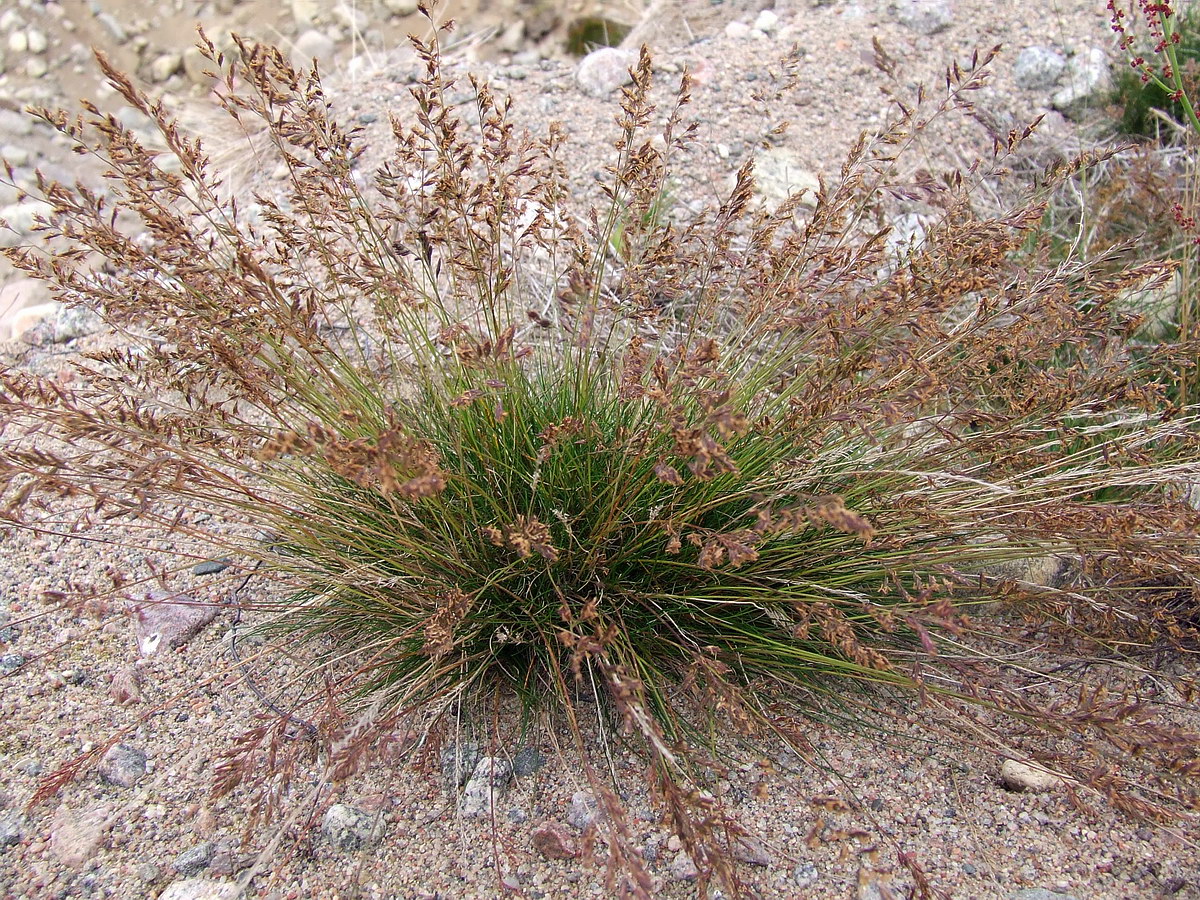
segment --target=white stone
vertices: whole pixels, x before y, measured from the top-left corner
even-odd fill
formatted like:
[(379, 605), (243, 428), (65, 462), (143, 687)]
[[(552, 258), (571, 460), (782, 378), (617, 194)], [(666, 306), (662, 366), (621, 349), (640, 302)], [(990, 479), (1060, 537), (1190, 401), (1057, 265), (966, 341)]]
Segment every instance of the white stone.
[(729, 22), (725, 28), (725, 32), (726, 36), (732, 39), (739, 40), (748, 37), (751, 31), (751, 27), (745, 23), (735, 20)]
[(779, 19), (777, 14), (773, 11), (769, 9), (764, 9), (756, 16), (753, 27), (766, 35), (774, 32), (778, 26)]
[(25, 53), (29, 46), (27, 33), (23, 30), (17, 30), (10, 34), (8, 40), (8, 46), (9, 50), (15, 53)]
[(610, 94), (631, 80), (630, 71), (638, 62), (638, 54), (631, 50), (612, 47), (602, 47), (589, 54), (580, 62), (575, 75), (578, 84), (584, 92), (594, 97), (603, 97)]
[(243, 891), (236, 883), (205, 878), (187, 878), (173, 882), (165, 888), (157, 900), (236, 900), (243, 896)]
[(392, 15), (399, 16), (406, 16), (417, 12), (419, 0), (384, 0), (385, 6)]
[(1051, 100), (1052, 107), (1069, 115), (1100, 101), (1102, 96), (1111, 86), (1111, 73), (1106, 53), (1102, 48), (1094, 47), (1070, 58), (1067, 62), (1061, 78), (1064, 87), (1054, 94)]
[(324, 62), (333, 56), (335, 49), (335, 44), (331, 39), (321, 32), (316, 30), (307, 30), (296, 39), (291, 52), (291, 63), (298, 68), (311, 68), (314, 57), (320, 62)]
[(215, 64), (205, 58), (197, 47), (191, 45), (183, 52), (182, 63), (185, 74), (192, 83), (201, 86), (208, 85), (212, 79), (208, 73), (216, 70)]
[(512, 53), (519, 52), (524, 43), (526, 27), (524, 20), (517, 19), (507, 26), (497, 39), (497, 48), (503, 52)]
[(25, 67), (26, 74), (30, 77), (37, 79), (44, 77), (49, 71), (47, 62), (40, 56), (30, 57), (26, 62)]
[(54, 320), (59, 310), (59, 304), (51, 301), (13, 307), (10, 311), (4, 312), (4, 292), (0, 292), (0, 340), (22, 340), (34, 329), (40, 325)]
[(29, 29), (26, 34), (27, 43), (29, 52), (40, 54), (44, 53), (48, 48), (48, 41), (45, 33), (37, 29)]
[(149, 70), (150, 79), (156, 83), (164, 82), (181, 69), (183, 65), (182, 55), (177, 53), (166, 53), (157, 57), (151, 64)]
[(291, 0), (291, 11), (294, 22), (303, 27), (310, 27), (314, 24), (322, 6), (321, 0)]
[(1044, 792), (1063, 786), (1066, 782), (1064, 778), (1047, 770), (1014, 760), (1008, 759), (1002, 764), (999, 777), (1001, 783), (1005, 788), (1015, 791)]

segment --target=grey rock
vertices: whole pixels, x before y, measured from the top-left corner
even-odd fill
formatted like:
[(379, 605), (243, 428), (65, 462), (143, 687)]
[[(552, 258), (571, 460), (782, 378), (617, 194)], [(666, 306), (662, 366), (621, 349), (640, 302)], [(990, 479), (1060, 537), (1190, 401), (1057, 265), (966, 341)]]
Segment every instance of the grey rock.
[(464, 785), (475, 769), (482, 754), (480, 747), (476, 742), (457, 742), (443, 749), (440, 756), (440, 763), (442, 775), (448, 785), (455, 789)]
[(52, 340), (56, 343), (63, 343), (98, 332), (103, 324), (101, 317), (94, 311), (82, 306), (71, 306), (61, 303), (57, 306), (52, 333)]
[(599, 98), (606, 96), (631, 81), (630, 69), (638, 63), (638, 54), (631, 50), (612, 47), (604, 47), (591, 52), (580, 61), (575, 73), (576, 82), (583, 91), (590, 96)]
[(81, 810), (74, 810), (62, 805), (56, 811), (50, 827), (50, 850), (63, 865), (73, 869), (81, 868), (94, 856), (112, 819), (114, 807), (105, 803), (98, 803)]
[(670, 864), (670, 873), (672, 878), (677, 881), (695, 881), (699, 873), (695, 864), (686, 850), (680, 849)]
[(891, 229), (886, 239), (886, 244), (890, 254), (894, 259), (902, 260), (920, 248), (925, 239), (927, 230), (925, 217), (917, 213), (910, 212), (896, 216), (891, 223)]
[(599, 802), (591, 791), (581, 790), (573, 794), (567, 816), (568, 823), (578, 829), (583, 830), (597, 821), (601, 818), (602, 812)]
[(1137, 333), (1139, 337), (1154, 341), (1167, 340), (1177, 328), (1180, 308), (1180, 299), (1184, 293), (1182, 274), (1178, 269), (1169, 280), (1147, 287), (1132, 288), (1122, 293), (1114, 305), (1120, 312), (1139, 316), (1142, 320)]
[(216, 618), (217, 610), (215, 605), (198, 601), (186, 594), (153, 589), (147, 593), (145, 602), (135, 608), (135, 632), (140, 653), (144, 656), (151, 656), (160, 649), (176, 648), (185, 644)]
[(519, 777), (528, 777), (546, 765), (546, 758), (533, 746), (524, 746), (518, 750), (513, 759), (513, 773)]
[(810, 207), (815, 206), (815, 197), (820, 185), (817, 175), (804, 168), (795, 152), (785, 147), (775, 147), (759, 151), (755, 156), (754, 165), (755, 189), (758, 197), (771, 210), (795, 193), (804, 192), (803, 204)]
[(24, 830), (25, 818), (19, 811), (11, 810), (0, 814), (0, 848), (5, 848), (19, 843)]
[(220, 573), (229, 567), (233, 563), (232, 559), (226, 558), (201, 561), (193, 566), (192, 571), (193, 575), (200, 576)]
[(27, 136), (33, 133), (34, 120), (28, 115), (8, 109), (0, 109), (0, 135), (7, 137), (16, 137)]
[(353, 31), (361, 33), (367, 30), (370, 25), (370, 18), (364, 9), (341, 2), (334, 10), (335, 17), (345, 26)]
[(16, 671), (22, 667), (25, 663), (25, 657), (18, 653), (7, 653), (0, 656), (0, 675), (6, 675)]
[(28, 756), (23, 758), (16, 763), (17, 770), (22, 773), (32, 777), (36, 777), (43, 773), (45, 767), (41, 760), (34, 756)]
[(123, 44), (128, 40), (128, 36), (124, 28), (116, 18), (111, 14), (107, 12), (99, 12), (94, 16), (97, 20), (109, 33), (118, 44)]
[(764, 843), (756, 838), (746, 835), (734, 838), (732, 849), (734, 858), (741, 862), (756, 866), (765, 867), (771, 866), (774, 860)]
[(243, 896), (243, 891), (236, 883), (203, 878), (188, 878), (173, 882), (159, 895), (158, 900), (236, 900)]
[(0, 230), (0, 247), (12, 247), (23, 243), (25, 238), (33, 234), (37, 218), (49, 215), (51, 211), (49, 204), (42, 201), (26, 200), (0, 208), (0, 218), (8, 227)]
[(106, 783), (125, 788), (132, 788), (147, 774), (147, 754), (140, 749), (124, 744), (115, 744), (104, 756), (98, 769), (101, 779)]
[(512, 770), (508, 762), (500, 757), (484, 756), (479, 761), (464, 788), (460, 804), (460, 813), (465, 818), (490, 818), (494, 811), (496, 801), (501, 797), (511, 780)]
[(1030, 46), (1021, 50), (1014, 64), (1013, 75), (1015, 83), (1022, 89), (1032, 90), (1051, 87), (1057, 83), (1066, 66), (1066, 59), (1058, 52), (1050, 48), (1042, 46)]
[(213, 859), (216, 848), (212, 842), (204, 842), (179, 853), (172, 862), (172, 868), (180, 875), (186, 877), (195, 876), (208, 867)]
[(14, 626), (10, 625), (11, 616), (7, 611), (0, 610), (0, 644), (12, 644), (16, 639), (18, 635), (18, 629)]
[(345, 804), (338, 803), (330, 807), (322, 820), (322, 832), (331, 845), (340, 850), (347, 851), (359, 850), (377, 843), (382, 835), (382, 821), (377, 825), (375, 816)]
[(291, 53), (291, 63), (298, 68), (311, 68), (314, 57), (321, 62), (329, 60), (335, 52), (335, 43), (323, 33), (314, 29), (306, 31), (295, 40)]
[(230, 876), (252, 865), (257, 858), (256, 853), (239, 853), (239, 844), (236, 840), (225, 838), (217, 842), (216, 848), (208, 867), (212, 874), (220, 876)]
[(6, 144), (0, 148), (0, 156), (9, 164), (16, 168), (21, 168), (29, 164), (30, 159), (30, 152), (26, 147), (15, 144)]
[(1070, 57), (1065, 67), (1060, 81), (1065, 85), (1050, 98), (1052, 107), (1068, 115), (1075, 114), (1099, 102), (1111, 86), (1111, 71), (1105, 51), (1097, 46)]
[(1078, 900), (1072, 895), (1052, 891), (1042, 888), (1032, 888), (1019, 890), (1012, 893), (1007, 896), (1006, 900)]
[(793, 874), (793, 881), (798, 888), (807, 888), (815, 886), (819, 880), (820, 874), (816, 866), (810, 862), (804, 862), (797, 866)]
[(949, 28), (953, 19), (952, 7), (948, 0), (896, 0), (896, 15), (900, 23), (923, 35), (933, 35)]

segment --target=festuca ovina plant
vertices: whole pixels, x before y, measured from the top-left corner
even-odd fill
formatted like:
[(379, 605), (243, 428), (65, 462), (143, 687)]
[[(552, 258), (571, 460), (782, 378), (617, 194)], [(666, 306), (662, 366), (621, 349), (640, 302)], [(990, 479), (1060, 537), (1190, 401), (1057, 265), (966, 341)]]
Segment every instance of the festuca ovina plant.
[[(1030, 132), (1015, 132), (983, 167), (922, 186), (919, 198), (939, 213), (922, 242), (897, 261), (875, 222), (894, 196), (912, 196), (896, 165), (926, 122), (969, 109), (991, 56), (949, 71), (941, 98), (901, 112), (883, 135), (861, 139), (809, 212), (798, 195), (772, 211), (756, 206), (749, 162), (723, 201), (683, 220), (659, 210), (680, 188), (669, 173), (698, 138), (686, 121), (688, 76), (665, 114), (650, 104), (652, 64), (644, 51), (622, 96), (605, 197), (588, 211), (573, 198), (561, 130), (539, 139), (517, 131), (487, 84), (471, 80), (475, 117), (461, 116), (435, 39), (414, 43), (425, 65), (410, 115), (392, 117), (394, 144), (384, 163), (364, 174), (357, 134), (340, 126), (316, 73), (294, 70), (276, 49), (240, 43), (229, 61), (201, 42), (224, 79), (218, 102), (252, 136), (260, 158), (287, 171), (280, 189), (236, 196), (164, 108), (101, 60), (120, 97), (156, 124), (167, 153), (149, 151), (114, 115), (38, 113), (108, 169), (103, 193), (41, 179), (46, 245), (10, 251), (17, 266), (50, 283), (61, 301), (99, 311), (120, 337), (119, 348), (83, 355), (71, 386), (8, 367), (0, 380), (6, 518), (17, 526), (130, 522), (133, 534), (181, 534), (256, 568), (257, 589), (236, 595), (248, 622), (291, 649), (307, 645), (314, 686), (289, 716), (242, 735), (218, 767), (217, 792), (257, 786), (268, 808), (316, 740), (321, 779), (336, 780), (368, 763), (402, 716), (430, 730), (507, 707), (563, 732), (599, 802), (614, 891), (648, 898), (652, 883), (598, 745), (585, 738), (579, 704), (596, 698), (602, 727), (638, 743), (657, 799), (701, 875), (743, 893), (732, 851), (738, 826), (709, 784), (719, 733), (783, 742), (805, 755), (804, 722), (884, 714), (916, 720), (935, 733), (1028, 755), (1133, 814), (1166, 815), (1194, 805), (1195, 744), (1122, 695), (1049, 690), (1027, 645), (1035, 637), (1060, 660), (1187, 637), (1197, 575), (1196, 513), (1179, 500), (1178, 486), (1200, 477), (1193, 409), (1168, 408), (1124, 346), (1131, 326), (1110, 311), (1114, 297), (1163, 273), (1155, 264), (1114, 273), (1018, 252), (1042, 219), (1041, 198), (1069, 164), (1000, 213), (977, 213), (974, 192)], [(1074, 576), (1049, 583), (1021, 573), (1057, 556), (1076, 560)], [(93, 760), (100, 748), (45, 780), (44, 797)], [(315, 722), (307, 741), (282, 737), (300, 714)], [(229, 529), (196, 524), (195, 511), (216, 512)]]

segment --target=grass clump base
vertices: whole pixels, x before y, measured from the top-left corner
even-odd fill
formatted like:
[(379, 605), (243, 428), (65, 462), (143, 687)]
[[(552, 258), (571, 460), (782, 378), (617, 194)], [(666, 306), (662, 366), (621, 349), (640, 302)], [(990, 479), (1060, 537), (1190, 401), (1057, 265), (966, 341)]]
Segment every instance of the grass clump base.
[[(861, 142), (806, 216), (799, 196), (772, 210), (756, 207), (749, 163), (724, 201), (684, 222), (660, 213), (672, 166), (693, 142), (687, 77), (665, 113), (651, 105), (652, 65), (644, 52), (622, 101), (606, 198), (581, 214), (572, 200), (561, 133), (520, 135), (486, 84), (473, 81), (474, 117), (459, 114), (435, 39), (415, 45), (427, 66), (409, 119), (393, 117), (394, 151), (374, 173), (361, 172), (358, 136), (340, 127), (316, 74), (296, 71), (272, 48), (242, 44), (229, 62), (201, 43), (226, 76), (220, 102), (289, 172), (280, 194), (235, 198), (163, 108), (106, 65), (116, 91), (158, 125), (172, 162), (144, 148), (114, 116), (40, 114), (108, 166), (108, 194), (42, 181), (52, 253), (24, 247), (10, 256), (70, 302), (95, 308), (137, 348), (94, 354), (77, 390), (7, 369), (0, 384), (0, 412), (58, 444), (5, 444), (6, 516), (28, 526), (65, 513), (79, 527), (101, 515), (182, 530), (180, 509), (204, 507), (270, 536), (221, 546), (258, 562), (279, 600), (250, 602), (267, 633), (312, 647), (321, 687), (307, 697), (326, 778), (336, 782), (367, 763), (399, 716), (423, 715), (428, 727), (517, 698), (531, 720), (544, 714), (571, 734), (601, 808), (613, 892), (649, 897), (652, 885), (623, 808), (578, 722), (581, 693), (598, 697), (604, 722), (639, 739), (655, 793), (701, 876), (743, 892), (731, 848), (738, 826), (706, 788), (713, 734), (774, 735), (802, 753), (805, 719), (865, 714), (906, 693), (937, 732), (1032, 756), (1135, 815), (1170, 816), (1195, 806), (1196, 744), (1127, 698), (1085, 694), (1075, 704), (1042, 704), (1005, 662), (1031, 624), (1045, 649), (1080, 657), (1193, 638), (1198, 514), (1182, 501), (1181, 485), (1200, 478), (1194, 410), (1163, 402), (1154, 354), (1131, 357), (1115, 298), (1167, 271), (1155, 262), (1115, 271), (1022, 248), (1041, 223), (1046, 193), (1085, 160), (1059, 167), (1009, 209), (983, 213), (973, 194), (1029, 134), (1016, 132), (979, 169), (903, 186), (897, 161), (931, 118), (968, 111), (990, 57), (951, 70), (933, 109), (904, 107), (887, 133)], [(277, 749), (288, 718), (243, 735), (219, 769), (218, 792), (258, 785), (267, 812), (301, 760)], [(894, 197), (914, 194), (941, 214), (920, 245), (897, 261), (876, 224)], [(1028, 562), (1070, 556), (1079, 570), (1071, 583), (1034, 581)], [(1010, 618), (971, 615), (999, 602)]]

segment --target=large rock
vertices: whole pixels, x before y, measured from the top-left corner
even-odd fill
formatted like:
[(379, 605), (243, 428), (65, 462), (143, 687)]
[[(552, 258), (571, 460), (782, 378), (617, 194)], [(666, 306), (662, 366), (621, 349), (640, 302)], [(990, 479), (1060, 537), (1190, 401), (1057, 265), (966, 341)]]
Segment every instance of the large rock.
[(315, 57), (322, 65), (333, 57), (336, 47), (333, 41), (325, 34), (314, 29), (310, 29), (302, 34), (295, 40), (290, 54), (293, 67), (307, 69), (311, 67)]
[(65, 806), (60, 806), (54, 815), (50, 831), (50, 850), (61, 863), (69, 868), (76, 869), (83, 867), (96, 853), (113, 818), (113, 808), (110, 804), (98, 803), (81, 810), (73, 810)]
[(532, 841), (535, 849), (545, 857), (558, 860), (574, 858), (578, 853), (575, 841), (564, 826), (556, 822), (545, 822), (532, 831)]
[(410, 15), (416, 12), (419, 4), (419, 0), (384, 0), (384, 5), (391, 14), (395, 16), (405, 16)]
[(464, 788), (460, 804), (460, 812), (464, 818), (489, 818), (493, 815), (496, 802), (503, 794), (512, 778), (512, 769), (508, 762), (500, 757), (484, 756), (479, 761)]
[(999, 780), (1006, 789), (1018, 792), (1045, 792), (1064, 786), (1065, 778), (1041, 768), (1007, 758), (1001, 766)]
[(575, 74), (576, 82), (583, 91), (593, 97), (604, 97), (631, 81), (630, 70), (638, 63), (638, 54), (631, 50), (612, 47), (602, 47), (590, 53), (579, 63)]
[(756, 194), (768, 209), (773, 209), (794, 194), (803, 192), (802, 204), (809, 207), (815, 206), (816, 193), (820, 186), (818, 176), (803, 167), (794, 151), (783, 147), (773, 147), (761, 151), (755, 155), (754, 173)]
[(185, 594), (174, 594), (158, 589), (152, 589), (146, 596), (146, 602), (137, 605), (135, 630), (140, 654), (144, 656), (151, 656), (160, 649), (177, 648), (188, 642), (204, 627), (215, 619), (218, 611), (213, 604), (200, 602)]
[(126, 788), (134, 787), (147, 773), (147, 755), (144, 751), (126, 744), (115, 744), (104, 756), (98, 769), (101, 779), (109, 784)]
[(34, 233), (38, 218), (48, 216), (51, 211), (50, 205), (42, 201), (26, 200), (0, 208), (0, 218), (7, 227), (0, 227), (0, 247), (13, 247), (26, 243)]
[(0, 288), (0, 340), (19, 340), (28, 331), (41, 322), (54, 320), (59, 305), (50, 300), (48, 288), (44, 282), (31, 278), (18, 278), (10, 281)]
[(322, 832), (331, 845), (340, 850), (347, 851), (359, 850), (377, 843), (382, 835), (381, 821), (377, 824), (377, 817), (354, 807), (338, 803), (329, 808), (322, 821)]
[(19, 843), (25, 828), (25, 818), (18, 810), (11, 810), (0, 814), (0, 848), (5, 848)]
[(1051, 87), (1057, 83), (1066, 66), (1066, 59), (1058, 52), (1050, 48), (1042, 46), (1030, 46), (1021, 50), (1015, 62), (1013, 72), (1014, 82), (1022, 89), (1033, 90)]
[(923, 35), (931, 35), (946, 30), (952, 24), (953, 14), (952, 8), (948, 0), (896, 0), (896, 17), (902, 24)]
[(1069, 59), (1064, 69), (1061, 80), (1064, 86), (1052, 96), (1051, 103), (1052, 107), (1068, 115), (1076, 114), (1101, 102), (1111, 86), (1111, 71), (1105, 51), (1097, 46), (1076, 54)]
[(159, 895), (158, 900), (237, 900), (244, 895), (237, 883), (204, 878), (186, 878), (172, 883)]
[(567, 816), (568, 823), (582, 831), (600, 819), (602, 815), (602, 810), (596, 797), (591, 791), (581, 790), (573, 794)]

